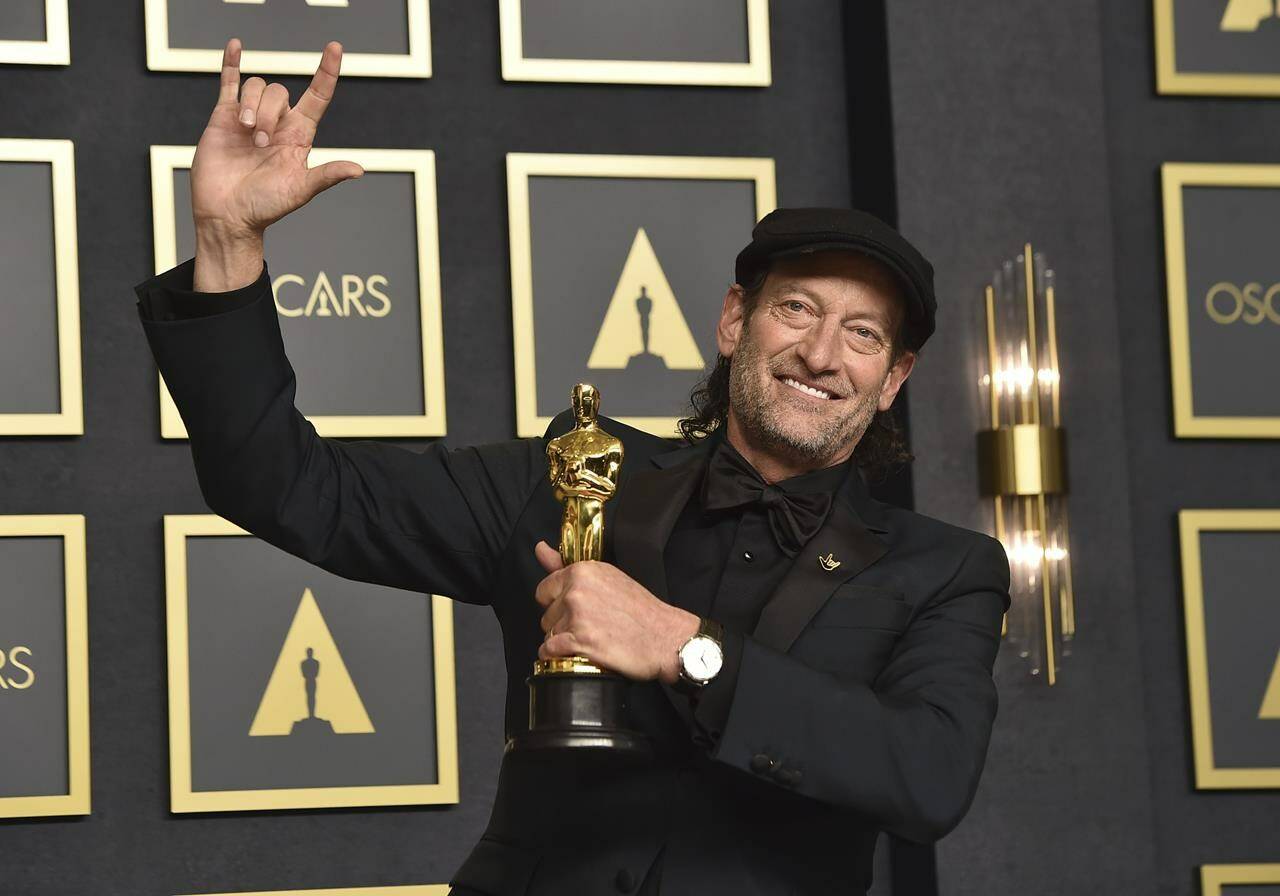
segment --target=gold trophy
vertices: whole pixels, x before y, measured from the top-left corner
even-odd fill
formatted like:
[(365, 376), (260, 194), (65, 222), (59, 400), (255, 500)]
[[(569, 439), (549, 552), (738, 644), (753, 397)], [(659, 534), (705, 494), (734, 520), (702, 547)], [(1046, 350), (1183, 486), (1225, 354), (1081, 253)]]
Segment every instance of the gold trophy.
[[(625, 727), (627, 678), (600, 668), (581, 655), (535, 660), (533, 675), (526, 680), (530, 690), (530, 731), (515, 736), (506, 744), (506, 751), (550, 748), (585, 747), (644, 753), (650, 749), (646, 736)], [(603, 506), (616, 492), (623, 455), (623, 442), (598, 428), (599, 393), (592, 385), (580, 383), (571, 391), (575, 428), (549, 441), (546, 449), (555, 498), (563, 504), (559, 551), (565, 564), (602, 558), (604, 526)]]

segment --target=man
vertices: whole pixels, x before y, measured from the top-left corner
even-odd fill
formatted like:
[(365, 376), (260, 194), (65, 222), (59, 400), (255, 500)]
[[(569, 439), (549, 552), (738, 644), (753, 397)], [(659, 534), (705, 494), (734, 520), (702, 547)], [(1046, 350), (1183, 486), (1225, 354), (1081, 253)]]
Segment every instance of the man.
[(602, 428), (623, 440), (626, 455), (616, 497), (606, 505), (604, 561), (562, 565), (555, 547), (561, 512), (547, 476), (546, 440), (571, 428), (568, 412), (557, 417), (543, 438), (452, 450), (437, 441), (419, 453), (373, 442), (321, 439), (294, 407), (295, 378), (283, 350), (262, 251), (262, 230), (322, 190), (362, 172), (348, 161), (307, 170), (306, 153), (337, 82), (341, 47), (330, 43), (308, 91), (291, 108), (283, 88), (250, 78), (240, 90), (237, 40), (226, 47), (220, 98), (198, 148), (191, 175), (198, 254), (190, 261), (137, 287), (150, 346), (186, 423), (201, 490), (211, 509), (273, 544), (340, 575), (492, 606), (501, 625), (508, 675), (505, 726), (508, 738), (528, 726), (526, 678), (535, 659), (577, 654), (629, 678), (629, 719), (652, 743), (652, 758), (635, 763), (598, 750), (512, 751), (504, 756), (489, 828), (451, 881), (458, 896), (579, 893), (818, 894), (863, 892), (870, 882), (872, 851), (879, 830), (926, 843), (947, 834), (968, 810), (980, 776), (998, 700), (990, 674), (1008, 601), (1008, 561), (996, 540), (874, 501), (860, 472), (902, 456), (886, 414), (935, 323), (931, 267), (898, 233), (870, 216), (850, 210), (778, 210), (759, 222), (738, 261), (715, 334), (720, 358), (682, 427), (691, 444), (681, 448), (602, 417)]

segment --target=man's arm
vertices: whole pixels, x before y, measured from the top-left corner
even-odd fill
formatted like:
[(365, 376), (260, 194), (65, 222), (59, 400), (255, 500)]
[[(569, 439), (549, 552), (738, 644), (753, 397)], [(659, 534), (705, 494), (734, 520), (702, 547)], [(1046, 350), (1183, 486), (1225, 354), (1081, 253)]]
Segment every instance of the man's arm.
[[(372, 441), (345, 442), (321, 438), (294, 406), (295, 375), (286, 357), (266, 271), (221, 312), (192, 316), (190, 305), (212, 310), (226, 294), (193, 293), (191, 261), (138, 285), (139, 313), (153, 353), (186, 426), (200, 489), (210, 509), (273, 545), (344, 577), (419, 591), (433, 591), (471, 603), (491, 603), (487, 582), (525, 501), (546, 469), (541, 439), (529, 439), (453, 451), (439, 441), (418, 452)], [(171, 320), (151, 320), (147, 307), (187, 308)]]
[(951, 831), (967, 812), (980, 778), (998, 702), (991, 671), (1000, 642), (1001, 620), (1009, 605), (1009, 567), (1003, 548), (997, 540), (983, 535), (967, 553), (951, 581), (918, 614), (896, 644), (888, 662), (871, 685), (846, 682), (745, 636), (729, 714), (710, 756), (801, 795), (858, 811), (895, 835), (919, 842), (933, 842)]

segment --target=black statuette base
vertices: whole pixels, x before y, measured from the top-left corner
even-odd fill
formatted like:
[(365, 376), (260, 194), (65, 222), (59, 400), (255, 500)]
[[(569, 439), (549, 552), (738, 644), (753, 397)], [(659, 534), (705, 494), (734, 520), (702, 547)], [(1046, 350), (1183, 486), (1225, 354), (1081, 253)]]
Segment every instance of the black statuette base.
[(652, 748), (647, 735), (627, 728), (626, 695), (629, 683), (626, 678), (615, 674), (581, 673), (533, 674), (526, 679), (530, 696), (530, 730), (512, 737), (506, 744), (505, 752), (548, 749), (583, 748), (603, 749), (648, 756)]

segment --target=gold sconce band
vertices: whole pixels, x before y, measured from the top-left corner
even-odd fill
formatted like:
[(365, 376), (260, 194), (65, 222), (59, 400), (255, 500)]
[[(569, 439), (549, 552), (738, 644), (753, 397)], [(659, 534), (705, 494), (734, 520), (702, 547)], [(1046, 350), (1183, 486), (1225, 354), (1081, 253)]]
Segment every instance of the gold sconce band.
[(980, 493), (985, 497), (1020, 495), (1061, 494), (1067, 491), (1065, 431), (1060, 427), (1023, 422), (977, 433)]

